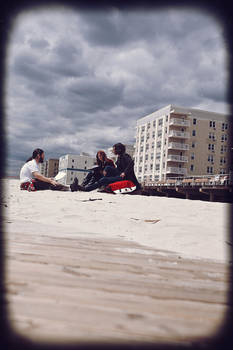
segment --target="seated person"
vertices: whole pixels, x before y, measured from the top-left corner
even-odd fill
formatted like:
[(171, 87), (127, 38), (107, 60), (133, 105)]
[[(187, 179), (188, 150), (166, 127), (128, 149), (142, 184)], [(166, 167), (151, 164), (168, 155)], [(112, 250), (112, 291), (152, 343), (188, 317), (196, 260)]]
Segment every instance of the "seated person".
[[(92, 168), (90, 172), (88, 174), (84, 179), (81, 185), (84, 186), (90, 185), (94, 183), (99, 180), (100, 180), (101, 177), (103, 177), (103, 171), (106, 166), (115, 167), (114, 162), (110, 159), (109, 159), (104, 151), (101, 150), (97, 152), (96, 157), (96, 166)], [(72, 189), (72, 184), (71, 186), (71, 191)]]
[(43, 163), (44, 159), (44, 151), (38, 148), (34, 150), (32, 156), (26, 162), (21, 169), (20, 174), (20, 189), (25, 190), (33, 191), (38, 190), (47, 190), (45, 189), (58, 190), (69, 191), (69, 187), (60, 184), (53, 179), (43, 176), (40, 172), (38, 164)]
[(84, 191), (88, 192), (106, 185), (119, 181), (126, 180), (130, 180), (136, 185), (136, 189), (140, 189), (140, 185), (138, 182), (134, 172), (134, 162), (130, 155), (125, 152), (125, 147), (122, 143), (118, 143), (113, 146), (113, 153), (118, 156), (116, 163), (117, 167), (115, 168), (107, 166), (104, 168), (103, 173), (104, 176), (94, 183), (86, 186), (82, 186), (78, 185), (78, 181), (76, 177), (73, 185), (73, 191)]

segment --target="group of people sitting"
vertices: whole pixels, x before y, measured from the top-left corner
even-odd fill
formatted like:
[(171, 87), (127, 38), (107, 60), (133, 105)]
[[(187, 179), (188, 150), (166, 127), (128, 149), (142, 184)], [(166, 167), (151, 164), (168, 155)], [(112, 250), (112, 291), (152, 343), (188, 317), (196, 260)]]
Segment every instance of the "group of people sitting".
[(96, 166), (92, 168), (88, 174), (84, 179), (80, 186), (76, 177), (70, 186), (63, 185), (51, 178), (46, 177), (41, 174), (39, 168), (39, 163), (43, 163), (44, 159), (44, 151), (38, 148), (34, 150), (32, 156), (26, 162), (21, 169), (20, 174), (20, 188), (23, 190), (29, 190), (29, 191), (50, 189), (52, 190), (73, 191), (71, 192), (80, 191), (88, 192), (99, 188), (103, 188), (112, 183), (125, 180), (130, 180), (136, 187), (136, 189), (140, 189), (140, 185), (134, 173), (134, 162), (130, 155), (125, 152), (125, 147), (122, 143), (118, 143), (113, 146), (113, 153), (118, 156), (115, 163), (110, 159), (109, 159), (104, 151), (98, 151), (96, 155)]

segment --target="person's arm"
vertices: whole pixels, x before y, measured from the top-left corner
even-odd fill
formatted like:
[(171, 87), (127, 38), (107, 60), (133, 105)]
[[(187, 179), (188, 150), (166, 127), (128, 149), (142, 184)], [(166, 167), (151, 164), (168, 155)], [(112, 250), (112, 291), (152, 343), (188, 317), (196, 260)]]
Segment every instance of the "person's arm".
[(124, 164), (125, 162), (125, 167), (123, 172), (119, 175), (123, 178), (133, 171), (134, 167), (134, 162), (132, 158), (128, 154), (124, 154), (123, 158)]
[(44, 176), (37, 172), (34, 172), (32, 173), (35, 178), (41, 181), (49, 183), (55, 186), (59, 184), (54, 180), (52, 178), (48, 178)]

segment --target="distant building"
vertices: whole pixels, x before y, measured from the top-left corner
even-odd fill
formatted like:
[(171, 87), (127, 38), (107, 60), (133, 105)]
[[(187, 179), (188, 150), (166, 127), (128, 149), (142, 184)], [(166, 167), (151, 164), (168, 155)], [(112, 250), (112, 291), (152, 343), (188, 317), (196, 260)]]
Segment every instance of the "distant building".
[(40, 170), (41, 174), (47, 177), (54, 177), (58, 174), (59, 166), (59, 159), (49, 159), (40, 164)]
[(148, 115), (138, 120), (136, 128), (135, 159), (135, 172), (138, 180), (142, 182), (159, 181), (164, 180), (170, 177), (183, 177), (199, 175), (218, 174), (228, 174), (230, 169), (229, 159), (230, 143), (229, 145), (230, 131), (230, 126), (229, 117), (223, 114), (169, 105)]
[(45, 172), (46, 166), (46, 161), (42, 162), (44, 163), (40, 163), (38, 164), (40, 171), (40, 173), (44, 176), (46, 176), (46, 170)]
[(92, 156), (83, 153), (79, 155), (67, 154), (59, 158), (59, 172), (56, 178), (58, 181), (64, 184), (69, 185), (73, 182), (74, 178), (77, 177), (79, 181), (80, 185), (81, 184), (84, 178), (88, 173), (88, 169), (92, 168), (96, 161), (96, 158)]

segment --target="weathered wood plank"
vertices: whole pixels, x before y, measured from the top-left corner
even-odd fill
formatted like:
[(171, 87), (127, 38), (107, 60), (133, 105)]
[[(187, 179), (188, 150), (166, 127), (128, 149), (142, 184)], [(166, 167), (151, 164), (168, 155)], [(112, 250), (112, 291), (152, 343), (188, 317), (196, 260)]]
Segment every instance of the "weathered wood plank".
[(221, 324), (228, 307), (227, 293), (228, 287), (228, 265), (208, 260), (184, 259), (173, 253), (144, 247), (132, 242), (114, 239), (88, 238), (81, 236), (71, 238), (19, 233), (11, 233), (7, 240), (7, 267), (6, 276), (7, 298), (9, 305), (9, 316), (14, 327), (20, 332), (33, 339), (61, 341), (104, 341), (185, 342), (212, 335)]

